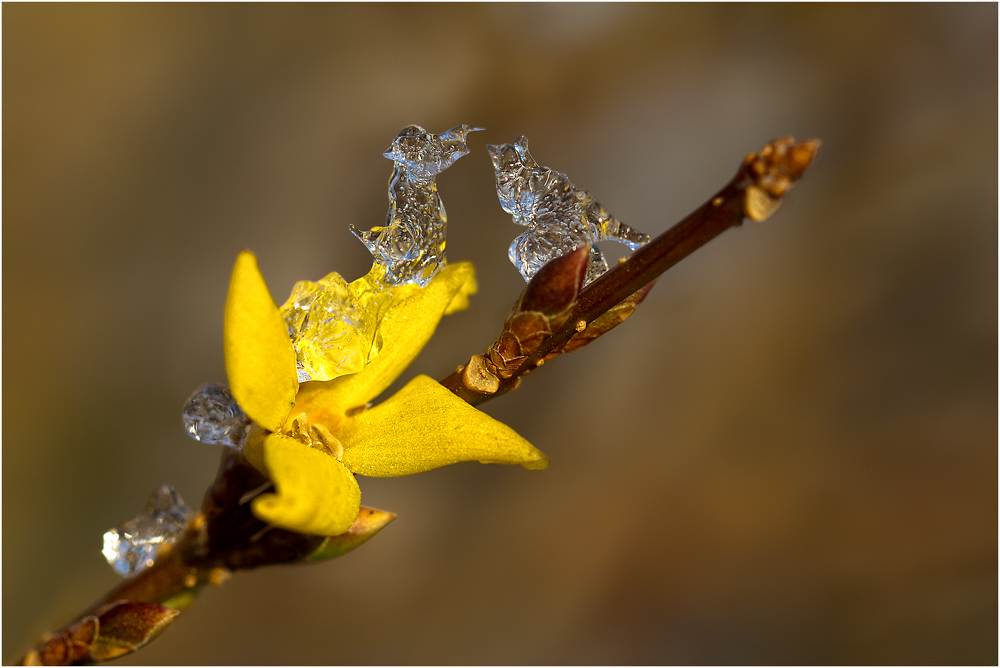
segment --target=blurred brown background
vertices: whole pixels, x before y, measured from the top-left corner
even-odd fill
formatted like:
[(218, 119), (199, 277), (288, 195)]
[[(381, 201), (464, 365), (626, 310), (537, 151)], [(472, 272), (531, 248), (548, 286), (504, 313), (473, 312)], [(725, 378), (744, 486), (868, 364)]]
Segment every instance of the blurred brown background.
[(139, 512), (152, 488), (168, 482), (194, 507), (215, 472), (219, 449), (186, 439), (178, 413), (189, 393), (205, 380), (223, 381), (222, 311), (231, 264), (240, 248), (253, 248), (279, 303), (296, 280), (338, 271), (351, 280), (368, 269), (368, 255), (346, 226), (370, 227), (384, 220), (390, 163), (380, 155), (403, 125), (417, 123), (438, 132), (463, 122), (489, 129), (470, 138), (473, 151), (438, 180), (449, 215), (448, 256), (476, 263), (482, 288), (469, 311), (448, 318), (412, 370), (440, 377), (490, 343), (523, 283), (505, 256), (517, 228), (497, 203), (486, 146), (526, 134), (538, 161), (566, 172), (624, 222), (656, 235), (704, 201), (734, 173), (744, 155), (777, 136), (821, 137), (825, 144), (813, 169), (771, 220), (731, 230), (668, 273), (627, 326), (528, 378), (517, 392), (484, 406), (550, 455), (546, 472), (469, 463), (403, 479), (361, 479), (364, 503), (398, 512), (398, 520), (363, 549), (325, 565), (246, 573), (203, 596), (166, 634), (127, 663), (437, 663), (997, 663), (997, 5), (601, 5), (3, 5), (3, 658), (15, 661), (37, 635), (63, 623), (118, 581), (100, 554), (102, 532)]

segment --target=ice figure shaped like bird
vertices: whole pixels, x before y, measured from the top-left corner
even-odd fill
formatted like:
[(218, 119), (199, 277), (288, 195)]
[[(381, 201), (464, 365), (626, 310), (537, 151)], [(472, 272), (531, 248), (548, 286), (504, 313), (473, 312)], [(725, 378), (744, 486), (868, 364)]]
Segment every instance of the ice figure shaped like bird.
[(514, 143), (487, 146), (495, 171), (498, 196), (503, 209), (513, 216), (514, 222), (530, 229), (514, 239), (508, 250), (509, 258), (527, 282), (545, 264), (584, 245), (592, 245), (585, 284), (593, 281), (609, 268), (601, 252), (593, 243), (604, 240), (615, 240), (635, 250), (649, 241), (649, 236), (633, 229), (612, 216), (585, 190), (577, 188), (564, 173), (539, 165), (528, 152), (528, 139), (522, 135)]
[(468, 133), (483, 129), (467, 125), (459, 125), (441, 134), (432, 134), (416, 124), (402, 129), (384, 156), (394, 161), (394, 170), (389, 182), (390, 205), (385, 225), (361, 232), (352, 225), (351, 230), (366, 246), (374, 257), (375, 262), (385, 268), (384, 282), (394, 286), (413, 282), (425, 287), (445, 262), (445, 243), (446, 213), (434, 181), (434, 177), (470, 151), (465, 143)]

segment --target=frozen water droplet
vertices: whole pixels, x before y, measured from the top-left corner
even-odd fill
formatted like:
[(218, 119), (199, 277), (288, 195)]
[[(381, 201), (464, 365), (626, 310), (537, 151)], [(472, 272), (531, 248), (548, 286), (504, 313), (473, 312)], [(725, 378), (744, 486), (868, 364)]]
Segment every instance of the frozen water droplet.
[(183, 502), (175, 490), (169, 486), (163, 486), (152, 493), (143, 514), (105, 533), (102, 552), (114, 570), (122, 576), (132, 576), (153, 563), (160, 548), (179, 539), (185, 530), (194, 513)]
[[(522, 135), (513, 144), (487, 145), (494, 167), (498, 195), (502, 208), (513, 217), (514, 222), (530, 228), (512, 242), (507, 255), (527, 282), (545, 264), (582, 246), (604, 240), (615, 240), (635, 250), (649, 241), (649, 236), (633, 229), (612, 216), (585, 190), (577, 188), (564, 173), (539, 165), (528, 152), (528, 139)], [(592, 246), (585, 284), (590, 283), (607, 270), (607, 263), (599, 249)]]
[(206, 383), (193, 393), (187, 402), (182, 413), (185, 429), (192, 438), (203, 443), (227, 445), (233, 447), (240, 447), (247, 428), (251, 422), (226, 387), (213, 383)]
[(377, 264), (385, 269), (383, 281), (392, 286), (411, 282), (425, 287), (445, 262), (445, 247), (446, 213), (433, 178), (470, 151), (465, 143), (468, 133), (482, 129), (466, 125), (457, 126), (444, 133), (435, 135), (416, 125), (411, 125), (402, 130), (384, 155), (395, 162), (389, 185), (390, 205), (385, 225), (362, 232), (351, 225), (351, 230), (368, 248)]
[(280, 310), (287, 324), (296, 354), (299, 383), (314, 380), (329, 380), (344, 375), (361, 371), (372, 357), (372, 334), (370, 324), (363, 321), (363, 311), (353, 299), (347, 282), (335, 271), (317, 282), (301, 281), (295, 285), (289, 298)]

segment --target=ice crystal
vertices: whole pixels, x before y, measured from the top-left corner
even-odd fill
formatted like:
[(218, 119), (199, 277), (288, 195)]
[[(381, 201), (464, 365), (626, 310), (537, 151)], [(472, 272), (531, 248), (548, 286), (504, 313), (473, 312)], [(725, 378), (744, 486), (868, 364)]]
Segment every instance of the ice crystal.
[(441, 134), (430, 134), (420, 126), (412, 125), (403, 129), (383, 155), (394, 161), (394, 169), (388, 185), (390, 205), (385, 225), (362, 232), (352, 225), (351, 230), (368, 248), (377, 264), (385, 269), (383, 281), (391, 286), (412, 283), (425, 287), (445, 263), (445, 232), (447, 217), (434, 177), (470, 151), (465, 143), (468, 133), (482, 129), (466, 125), (457, 126)]
[(314, 380), (324, 381), (359, 371), (369, 362), (372, 349), (371, 327), (364, 327), (362, 311), (352, 299), (347, 282), (338, 273), (334, 272), (317, 282), (301, 281), (295, 285), (289, 298), (280, 310), (287, 324), (295, 351), (299, 383)]
[(510, 260), (527, 281), (545, 264), (584, 245), (592, 245), (585, 283), (590, 283), (607, 270), (608, 266), (601, 252), (594, 244), (603, 240), (615, 240), (635, 250), (649, 241), (649, 236), (633, 229), (612, 216), (585, 190), (577, 188), (564, 173), (539, 165), (528, 152), (528, 139), (522, 135), (514, 143), (487, 146), (494, 167), (498, 195), (502, 208), (513, 217), (514, 222), (530, 228), (512, 241), (508, 253)]
[(189, 397), (182, 414), (185, 429), (192, 438), (203, 443), (227, 445), (233, 447), (240, 447), (247, 428), (251, 422), (226, 387), (212, 383), (205, 383)]
[(184, 532), (194, 513), (187, 507), (173, 488), (169, 486), (163, 486), (152, 493), (143, 514), (104, 534), (103, 554), (115, 571), (123, 576), (131, 576), (154, 563), (157, 553), (163, 546), (175, 542)]

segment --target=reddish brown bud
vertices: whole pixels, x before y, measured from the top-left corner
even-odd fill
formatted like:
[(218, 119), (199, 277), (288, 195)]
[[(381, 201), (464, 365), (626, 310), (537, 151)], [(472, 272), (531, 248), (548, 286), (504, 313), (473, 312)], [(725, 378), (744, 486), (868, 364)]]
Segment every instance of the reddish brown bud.
[(746, 186), (744, 205), (744, 214), (755, 221), (762, 221), (769, 217), (780, 205), (781, 199), (802, 176), (810, 165), (820, 145), (819, 141), (814, 139), (796, 143), (790, 136), (771, 142), (758, 152), (747, 157), (747, 167), (753, 182)]
[(562, 313), (572, 306), (579, 294), (585, 278), (589, 259), (590, 246), (586, 245), (549, 262), (538, 271), (528, 284), (521, 296), (517, 311), (536, 311), (552, 316)]
[[(486, 352), (486, 362), (494, 373), (497, 373), (507, 364), (494, 345)], [(459, 373), (465, 368), (460, 366)]]
[(521, 345), (515, 336), (509, 332), (505, 331), (500, 336), (498, 340), (493, 347), (501, 357), (504, 363), (514, 358), (522, 356)]
[[(609, 331), (621, 323), (630, 316), (652, 288), (656, 281), (654, 280), (588, 324), (581, 320), (577, 324), (577, 332), (570, 339), (547, 355), (546, 360), (558, 355), (574, 351), (586, 345)], [(583, 323), (582, 328), (579, 323)]]
[(530, 355), (544, 339), (548, 337), (552, 331), (546, 316), (536, 311), (518, 313), (505, 323), (505, 330), (514, 336), (518, 342), (521, 355)]
[(91, 655), (91, 646), (97, 635), (99, 624), (98, 618), (93, 616), (87, 616), (62, 631), (57, 635), (49, 639), (35, 652), (30, 653), (23, 661), (23, 665), (68, 665), (82, 663), (88, 660)]
[(90, 657), (96, 661), (107, 661), (127, 654), (141, 647), (157, 636), (179, 614), (177, 610), (152, 603), (121, 601), (109, 605), (100, 610), (98, 632), (91, 646)]

